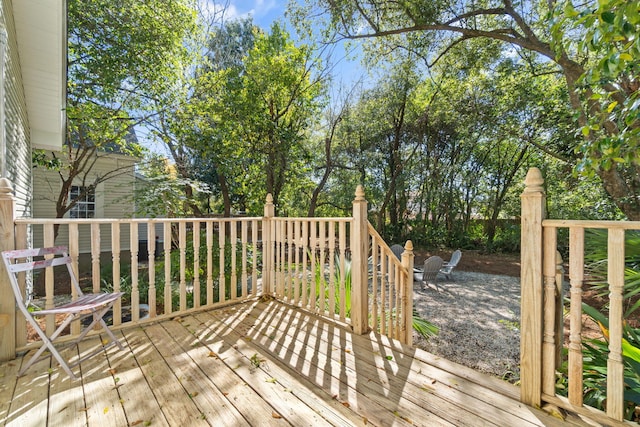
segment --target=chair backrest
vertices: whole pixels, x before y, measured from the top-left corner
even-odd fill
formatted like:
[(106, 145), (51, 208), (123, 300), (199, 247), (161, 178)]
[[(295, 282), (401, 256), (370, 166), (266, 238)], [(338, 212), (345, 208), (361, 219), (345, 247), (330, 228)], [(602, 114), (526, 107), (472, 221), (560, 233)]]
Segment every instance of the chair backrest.
[(442, 258), (438, 256), (432, 256), (425, 260), (423, 268), (423, 276), (422, 280), (426, 283), (433, 282), (435, 281), (438, 273), (444, 262)]
[(453, 252), (450, 260), (448, 263), (448, 267), (456, 267), (459, 262), (461, 259), (461, 251), (459, 250), (457, 250)]
[(401, 259), (402, 257), (402, 253), (404, 252), (404, 248), (403, 246), (398, 244), (395, 244), (390, 247), (391, 251), (395, 254), (398, 259)]
[[(18, 282), (18, 273), (48, 268), (57, 266), (66, 265), (69, 273), (71, 282), (78, 294), (83, 295), (76, 277), (71, 267), (72, 263), (71, 258), (68, 254), (68, 250), (66, 246), (58, 246), (56, 247), (41, 248), (9, 251), (3, 251), (1, 255), (9, 277), (16, 300), (21, 310), (26, 310), (25, 301), (26, 296), (22, 291)], [(44, 256), (52, 256), (46, 258)]]

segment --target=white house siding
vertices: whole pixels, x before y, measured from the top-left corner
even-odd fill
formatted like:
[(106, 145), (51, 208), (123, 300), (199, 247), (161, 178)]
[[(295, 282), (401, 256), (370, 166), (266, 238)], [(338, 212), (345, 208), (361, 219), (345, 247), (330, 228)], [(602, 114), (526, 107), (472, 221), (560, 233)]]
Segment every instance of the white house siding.
[(31, 149), (26, 101), (24, 96), (15, 27), (13, 19), (12, 3), (8, 0), (0, 0), (1, 14), (0, 18), (7, 33), (7, 43), (5, 55), (5, 71), (3, 79), (5, 98), (4, 110), (5, 114), (5, 123), (6, 153), (0, 153), (3, 157), (0, 161), (5, 162), (7, 178), (12, 182), (16, 203), (16, 216), (21, 217), (31, 217)]
[[(95, 218), (119, 219), (133, 217), (134, 167), (137, 159), (129, 156), (112, 154), (102, 156), (95, 165), (87, 182), (91, 182), (96, 175), (103, 175), (110, 171), (123, 168), (121, 173), (99, 185), (96, 191), (96, 207)], [(61, 189), (61, 182), (57, 172), (37, 167), (34, 171), (34, 209), (33, 214), (34, 218), (56, 218), (55, 203)], [(91, 240), (90, 227), (82, 225), (79, 229), (80, 235), (79, 247), (81, 253), (89, 253), (91, 249)], [(110, 226), (102, 224), (100, 235), (101, 252), (111, 252), (111, 237)], [(129, 225), (123, 224), (120, 231), (120, 249), (125, 251), (130, 249)], [(55, 244), (68, 245), (68, 227), (62, 226)], [(34, 227), (34, 246), (42, 245), (42, 227)], [(80, 181), (73, 185), (83, 185)]]

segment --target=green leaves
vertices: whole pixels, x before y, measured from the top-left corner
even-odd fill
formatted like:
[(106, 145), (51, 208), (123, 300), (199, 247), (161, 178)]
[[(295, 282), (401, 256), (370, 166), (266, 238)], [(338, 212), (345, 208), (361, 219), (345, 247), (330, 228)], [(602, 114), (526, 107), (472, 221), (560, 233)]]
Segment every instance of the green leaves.
[[(245, 23), (236, 23), (215, 33), (210, 44), (219, 42), (211, 56), (222, 60), (202, 73), (198, 82), (198, 97), (195, 101), (195, 114), (199, 129), (205, 138), (194, 139), (192, 147), (215, 164), (218, 174), (224, 176), (231, 191), (253, 204), (248, 210), (260, 211), (266, 193), (271, 193), (277, 205), (280, 195), (288, 187), (297, 185), (297, 171), (303, 170), (302, 143), (308, 128), (318, 110), (318, 98), (321, 88), (319, 82), (311, 78), (317, 67), (310, 46), (296, 46), (282, 26), (275, 22), (268, 34)], [(242, 51), (237, 54), (225, 56), (225, 52), (234, 49)]]

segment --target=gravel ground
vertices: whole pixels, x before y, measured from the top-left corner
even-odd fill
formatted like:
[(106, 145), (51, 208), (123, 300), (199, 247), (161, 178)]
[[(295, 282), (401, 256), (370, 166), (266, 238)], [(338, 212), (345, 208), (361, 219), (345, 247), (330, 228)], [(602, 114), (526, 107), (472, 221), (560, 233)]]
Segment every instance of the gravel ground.
[(439, 291), (431, 285), (423, 290), (417, 284), (414, 288), (414, 306), (420, 315), (439, 327), (439, 334), (426, 340), (414, 333), (414, 344), (424, 350), (447, 359), (489, 374), (495, 375), (509, 381), (516, 381), (519, 377), (520, 334), (519, 330), (520, 308), (520, 281), (517, 277), (460, 271), (455, 271), (451, 280), (439, 276), (438, 281)]

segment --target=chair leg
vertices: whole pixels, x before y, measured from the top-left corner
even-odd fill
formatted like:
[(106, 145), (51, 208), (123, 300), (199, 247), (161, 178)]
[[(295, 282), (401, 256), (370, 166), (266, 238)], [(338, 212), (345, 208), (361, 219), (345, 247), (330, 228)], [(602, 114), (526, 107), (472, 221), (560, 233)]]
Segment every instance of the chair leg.
[(29, 367), (38, 360), (44, 351), (48, 349), (53, 357), (57, 360), (60, 365), (70, 377), (74, 380), (78, 379), (71, 370), (68, 364), (55, 348), (53, 342), (68, 325), (76, 318), (76, 314), (69, 314), (52, 335), (49, 337), (45, 334), (34, 319), (29, 319), (31, 324), (35, 328), (43, 342), (42, 346), (38, 350), (21, 369), (18, 374), (18, 376), (22, 376)]
[[(79, 379), (70, 368), (76, 365), (101, 351), (102, 348), (95, 352), (78, 360), (74, 363), (70, 363), (63, 358), (55, 347), (53, 342), (71, 322), (80, 317), (78, 313), (74, 313), (68, 315), (52, 335), (49, 337), (45, 334), (34, 319), (29, 319), (31, 324), (39, 334), (43, 344), (21, 369), (17, 376), (23, 375), (26, 370), (38, 360), (45, 350), (49, 350), (52, 355), (67, 374), (74, 380)], [(108, 327), (103, 317), (112, 306), (108, 306), (98, 310), (93, 313), (93, 320), (90, 325), (86, 327), (78, 337), (66, 345), (74, 345), (80, 342), (96, 324), (100, 323), (105, 332), (111, 339), (111, 344), (116, 344), (121, 351), (125, 348)]]
[(86, 335), (89, 332), (93, 329), (95, 325), (99, 323), (110, 338), (122, 351), (124, 348), (120, 341), (115, 337), (106, 324), (103, 317), (108, 310), (112, 309), (112, 305), (110, 305), (105, 307), (101, 310), (93, 313), (93, 320), (90, 325), (86, 327), (75, 341), (77, 343), (81, 341)]

